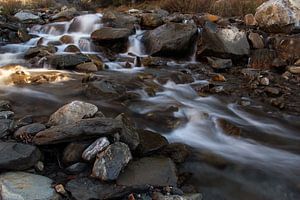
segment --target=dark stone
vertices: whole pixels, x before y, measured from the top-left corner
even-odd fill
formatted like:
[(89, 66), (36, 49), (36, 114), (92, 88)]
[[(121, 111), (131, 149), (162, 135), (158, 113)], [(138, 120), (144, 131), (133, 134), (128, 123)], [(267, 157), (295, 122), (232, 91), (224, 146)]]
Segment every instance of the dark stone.
[(54, 55), (47, 57), (48, 63), (51, 67), (58, 69), (75, 69), (76, 66), (82, 63), (89, 62), (91, 61), (90, 58), (85, 55), (81, 54), (63, 54), (59, 55)]
[(76, 163), (66, 168), (65, 170), (67, 174), (78, 174), (82, 172), (88, 168), (88, 164), (86, 163), (82, 163), (78, 162), (80, 163)]
[(190, 152), (187, 146), (183, 144), (177, 143), (174, 143), (170, 144), (163, 149), (161, 153), (166, 156), (171, 158), (174, 162), (178, 163), (182, 163), (183, 162), (187, 159), (190, 154)]
[(64, 150), (62, 160), (64, 164), (72, 164), (78, 162), (80, 162), (82, 159), (82, 154), (87, 147), (89, 146), (90, 142), (85, 141), (83, 142), (73, 142), (68, 145)]
[(10, 133), (13, 128), (13, 120), (7, 119), (0, 119), (0, 138), (1, 138), (10, 134)]

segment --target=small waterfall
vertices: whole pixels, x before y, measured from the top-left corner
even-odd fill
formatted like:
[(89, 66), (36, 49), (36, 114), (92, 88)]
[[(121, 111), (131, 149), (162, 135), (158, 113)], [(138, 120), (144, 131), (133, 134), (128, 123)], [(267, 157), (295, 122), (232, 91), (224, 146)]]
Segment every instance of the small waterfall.
[(142, 30), (141, 30), (140, 26), (137, 25), (135, 26), (136, 30), (136, 34), (133, 35), (129, 37), (129, 49), (128, 47), (127, 53), (133, 54), (137, 56), (141, 57), (145, 56), (145, 53), (143, 43), (142, 44), (141, 39), (143, 35), (144, 31)]

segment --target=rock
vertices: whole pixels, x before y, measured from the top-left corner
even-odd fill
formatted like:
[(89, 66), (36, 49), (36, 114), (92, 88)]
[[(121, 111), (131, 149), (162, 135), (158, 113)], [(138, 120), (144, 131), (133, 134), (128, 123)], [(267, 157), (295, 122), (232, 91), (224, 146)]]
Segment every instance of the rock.
[(74, 43), (74, 40), (72, 36), (68, 35), (63, 35), (60, 39), (61, 42), (65, 44), (69, 44)]
[(21, 11), (17, 13), (13, 16), (15, 17), (21, 21), (35, 21), (40, 20), (40, 17), (29, 12), (25, 11)]
[(81, 51), (76, 45), (70, 44), (72, 45), (68, 45), (64, 50), (64, 52), (75, 53), (80, 53)]
[(98, 139), (87, 148), (86, 148), (82, 154), (82, 158), (87, 161), (90, 161), (95, 158), (98, 153), (103, 151), (104, 149), (110, 145), (110, 144), (109, 140), (105, 137), (102, 137)]
[(106, 41), (112, 42), (122, 40), (127, 40), (131, 33), (131, 32), (129, 29), (125, 28), (119, 28), (105, 27), (98, 30), (94, 31), (91, 35), (92, 40), (99, 42), (108, 42)]
[(120, 121), (122, 125), (122, 130), (120, 134), (120, 141), (123, 142), (128, 145), (131, 150), (135, 150), (140, 143), (139, 133), (138, 132), (135, 126), (134, 122), (133, 122), (127, 117), (123, 114), (120, 115), (115, 118)]
[(280, 90), (274, 87), (267, 87), (263, 90), (268, 94), (268, 96), (274, 97), (279, 96), (281, 92), (280, 91)]
[(253, 14), (247, 14), (246, 16), (245, 14), (244, 20), (246, 25), (249, 26), (254, 26), (258, 25), (258, 24)]
[(264, 77), (260, 79), (260, 84), (264, 86), (268, 86), (270, 84), (270, 80), (266, 77)]
[(211, 79), (213, 80), (211, 81), (221, 82), (225, 82), (226, 80), (226, 78), (221, 74), (217, 74), (213, 75)]
[(249, 61), (249, 67), (257, 69), (268, 69), (272, 68), (274, 59), (275, 59), (277, 55), (275, 51), (274, 50), (266, 49), (256, 49), (258, 50), (254, 50), (251, 55)]
[(88, 63), (83, 63), (76, 66), (76, 69), (80, 71), (89, 72), (94, 72), (98, 71), (98, 69), (96, 65), (92, 62), (86, 62)]
[(74, 123), (66, 124), (55, 126), (40, 132), (34, 137), (33, 142), (38, 145), (56, 144), (58, 143), (69, 142), (77, 140), (91, 139), (94, 138), (111, 135), (117, 132), (121, 132), (122, 126), (119, 121), (114, 119), (108, 118), (92, 118), (90, 119), (83, 119)]
[(124, 199), (121, 197), (127, 197), (128, 194), (132, 193), (136, 189), (141, 190), (144, 188), (134, 188), (130, 187), (118, 186), (114, 184), (104, 183), (94, 179), (86, 178), (77, 178), (70, 181), (66, 184), (66, 189), (71, 193), (73, 198), (76, 200), (81, 200), (102, 199)]
[(220, 56), (224, 57), (228, 57), (232, 55), (237, 56), (241, 56), (250, 54), (250, 47), (247, 38), (246, 33), (233, 26), (229, 26), (228, 28), (220, 28), (215, 24), (208, 22), (204, 26), (202, 34), (202, 38), (199, 40), (198, 44), (197, 57), (203, 54), (212, 55), (216, 56), (216, 54), (220, 54)]
[(146, 27), (148, 27), (155, 28), (164, 24), (163, 17), (163, 16), (157, 13), (145, 13), (141, 15), (141, 26)]
[(84, 151), (90, 144), (90, 142), (82, 141), (84, 142), (73, 142), (67, 145), (68, 146), (64, 149), (62, 159), (63, 163), (67, 165), (73, 164), (81, 161), (82, 160), (82, 156), (81, 156)]
[(58, 125), (73, 123), (78, 121), (84, 118), (89, 118), (94, 116), (98, 111), (98, 107), (92, 104), (80, 101), (74, 101), (70, 103), (65, 105), (57, 110), (56, 112), (51, 115), (49, 120), (48, 123), (49, 124), (53, 126)]
[(53, 20), (70, 20), (78, 14), (78, 10), (77, 12), (76, 8), (68, 8), (70, 9), (63, 10), (60, 12), (56, 14), (49, 19)]
[(76, 163), (70, 166), (65, 169), (66, 173), (69, 174), (74, 175), (79, 174), (84, 171), (88, 168), (88, 164), (86, 163), (82, 163), (78, 162), (80, 163)]
[(121, 171), (128, 163), (132, 158), (132, 156), (129, 148), (126, 144), (118, 142), (117, 142), (107, 147), (109, 148), (106, 149), (106, 150), (98, 154), (92, 171), (92, 176), (99, 179), (103, 181), (112, 181), (117, 179)]
[(18, 37), (19, 38), (21, 42), (26, 42), (30, 40), (31, 38), (31, 37), (25, 29), (19, 29), (17, 33)]
[(299, 26), (300, 24), (300, 5), (299, 1), (295, 0), (269, 0), (258, 7), (255, 14), (255, 18), (257, 21), (260, 27), (269, 32), (275, 33), (282, 32), (290, 32), (295, 26)]
[(288, 71), (291, 73), (296, 74), (300, 74), (300, 66), (288, 66)]
[(14, 112), (10, 111), (0, 111), (0, 119), (13, 119), (14, 116)]
[(256, 49), (260, 49), (264, 48), (264, 42), (263, 40), (258, 33), (251, 32), (248, 37), (251, 42), (252, 46)]
[(34, 166), (40, 158), (41, 154), (39, 150), (34, 146), (26, 144), (9, 142), (0, 142), (0, 170), (24, 170)]
[(140, 19), (132, 15), (130, 15), (118, 12), (111, 11), (107, 11), (103, 13), (102, 21), (105, 25), (109, 27), (120, 28), (126, 28), (132, 31), (136, 30), (135, 29), (135, 25), (137, 24), (140, 24)]
[(202, 194), (198, 193), (192, 194), (187, 194), (182, 196), (176, 195), (164, 195), (160, 193), (154, 193), (152, 199), (159, 200), (202, 200), (203, 198)]
[(11, 110), (11, 106), (9, 101), (4, 100), (0, 100), (0, 111), (10, 111)]
[(161, 153), (163, 155), (171, 158), (174, 162), (178, 163), (182, 163), (183, 162), (189, 157), (190, 153), (190, 152), (187, 146), (183, 144), (177, 143), (174, 143), (170, 144), (163, 149)]
[(10, 133), (13, 128), (13, 120), (7, 119), (0, 119), (0, 138), (2, 138), (10, 134)]
[(113, 82), (109, 80), (104, 80), (106, 79), (99, 81), (93, 81), (88, 83), (87, 86), (85, 93), (87, 93), (85, 95), (90, 99), (94, 99), (103, 98), (108, 99), (113, 98), (117, 98), (121, 96), (126, 92), (126, 88), (121, 84), (117, 82)]
[(26, 141), (34, 137), (37, 133), (46, 129), (46, 126), (42, 124), (38, 123), (34, 123), (32, 124), (26, 125), (20, 128), (14, 133), (14, 137), (17, 139), (21, 139)]
[(67, 196), (68, 195), (65, 189), (64, 190), (64, 186), (61, 184), (57, 184), (59, 185), (55, 185), (55, 191), (60, 194), (64, 196)]
[(53, 54), (56, 53), (56, 49), (55, 47), (50, 45), (51, 46), (38, 46), (29, 48), (25, 53), (24, 57), (27, 59), (33, 58), (37, 56), (40, 57), (48, 56)]
[(231, 68), (233, 64), (231, 59), (224, 59), (212, 57), (207, 57), (208, 62), (211, 66), (213, 68), (217, 70), (220, 69), (226, 69)]
[(166, 138), (159, 134), (151, 131), (145, 130), (140, 130), (139, 133), (140, 143), (137, 149), (140, 155), (145, 156), (149, 155), (158, 151), (167, 145), (168, 145), (168, 142)]
[(146, 51), (149, 55), (160, 56), (158, 55), (167, 56), (184, 56), (188, 54), (191, 50), (192, 45), (195, 41), (197, 33), (197, 28), (195, 25), (187, 24), (172, 23), (168, 23), (153, 30), (147, 32), (143, 35), (142, 40), (144, 43)]
[(176, 168), (175, 165), (171, 159), (162, 157), (145, 157), (139, 160), (131, 162), (125, 169), (123, 173), (121, 173), (117, 181), (117, 185), (132, 186), (142, 186), (146, 185), (157, 186), (176, 186), (177, 184)]
[(143, 66), (150, 67), (162, 66), (166, 66), (167, 64), (170, 60), (165, 58), (158, 57), (154, 57), (148, 56), (147, 57), (143, 57), (141, 61)]
[(86, 62), (90, 62), (91, 60), (86, 56), (82, 54), (63, 54), (59, 55), (54, 55), (47, 57), (48, 64), (52, 67), (56, 68), (57, 69), (73, 69), (78, 65)]
[(38, 175), (22, 172), (9, 172), (0, 175), (0, 187), (1, 189), (0, 194), (0, 198), (4, 200), (25, 200), (29, 199), (33, 200), (60, 200), (60, 197), (55, 191), (52, 187), (52, 180), (46, 177)]

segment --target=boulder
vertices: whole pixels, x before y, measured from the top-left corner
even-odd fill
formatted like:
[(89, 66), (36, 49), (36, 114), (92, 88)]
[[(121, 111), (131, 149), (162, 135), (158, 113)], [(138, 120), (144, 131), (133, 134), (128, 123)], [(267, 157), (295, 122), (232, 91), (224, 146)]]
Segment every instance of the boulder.
[(192, 49), (192, 45), (195, 41), (196, 37), (198, 31), (196, 26), (191, 24), (169, 23), (161, 26), (153, 30), (146, 32), (142, 38), (146, 49), (147, 54), (157, 56), (161, 55), (164, 56), (185, 56), (189, 54)]
[(53, 126), (58, 125), (73, 123), (78, 121), (84, 118), (89, 118), (94, 116), (98, 111), (98, 107), (92, 104), (80, 101), (74, 101), (70, 103), (65, 105), (57, 110), (56, 112), (51, 115), (49, 120), (48, 123), (49, 124)]
[(146, 27), (155, 28), (164, 24), (163, 17), (163, 16), (157, 13), (145, 13), (141, 15), (141, 26)]
[(135, 25), (137, 24), (140, 24), (140, 19), (132, 15), (127, 14), (118, 12), (111, 11), (107, 11), (103, 13), (102, 21), (105, 25), (109, 27), (120, 28), (126, 28), (132, 31), (136, 30), (135, 29)]
[(0, 170), (24, 170), (34, 166), (38, 161), (40, 158), (41, 154), (39, 150), (34, 146), (26, 144), (9, 142), (0, 142)]
[(76, 8), (70, 8), (68, 9), (62, 10), (62, 11), (54, 15), (49, 19), (53, 20), (70, 20), (78, 14), (78, 10), (77, 12)]
[(257, 8), (255, 15), (256, 20), (261, 28), (265, 30), (266, 31), (274, 33), (285, 32), (290, 32), (293, 28), (298, 27), (300, 26), (300, 2), (297, 0), (269, 0)]
[(253, 48), (257, 49), (261, 49), (264, 48), (265, 45), (264, 44), (263, 38), (257, 33), (251, 32), (248, 37), (251, 42), (251, 43), (253, 47)]
[(80, 71), (87, 72), (96, 72), (98, 71), (98, 67), (92, 62), (86, 62), (88, 63), (83, 63), (76, 66), (76, 69)]
[(258, 24), (253, 14), (247, 14), (246, 16), (245, 14), (244, 21), (247, 26), (254, 26), (258, 25)]
[(121, 132), (122, 126), (119, 121), (114, 119), (108, 118), (93, 118), (89, 119), (83, 119), (73, 123), (65, 124), (54, 126), (50, 128), (40, 132), (32, 139), (35, 144), (41, 145), (54, 144), (73, 141), (78, 140), (90, 139), (105, 136), (111, 135), (117, 132)]
[(75, 45), (71, 44), (67, 46), (64, 50), (64, 52), (75, 53), (79, 53), (82, 51)]
[(51, 46), (40, 46), (32, 47), (27, 50), (24, 55), (25, 58), (28, 59), (33, 58), (39, 56), (37, 57), (42, 57), (51, 55), (55, 53), (56, 53), (56, 47), (49, 45)]
[(0, 199), (5, 200), (30, 200), (28, 199), (35, 200), (61, 200), (60, 196), (56, 193), (52, 186), (53, 181), (46, 177), (38, 175), (22, 172), (9, 172), (0, 175)]
[(82, 158), (87, 161), (90, 161), (95, 158), (98, 153), (102, 151), (107, 147), (111, 144), (110, 143), (109, 141), (106, 137), (102, 137), (98, 139), (85, 149), (83, 153), (82, 154)]
[(123, 173), (121, 173), (117, 181), (117, 185), (132, 186), (142, 186), (146, 185), (159, 186), (176, 186), (177, 184), (176, 168), (174, 163), (170, 158), (160, 157), (145, 157), (139, 160), (131, 162), (125, 169)]
[(132, 158), (132, 156), (129, 147), (125, 144), (120, 142), (116, 142), (108, 147), (106, 150), (98, 154), (92, 170), (92, 176), (99, 179), (103, 181), (112, 181), (117, 179), (122, 169), (124, 169), (128, 163)]
[(40, 17), (31, 13), (32, 12), (23, 11), (21, 11), (17, 13), (13, 16), (15, 17), (21, 21), (36, 21), (40, 20)]
[(61, 42), (65, 44), (69, 44), (74, 43), (74, 40), (72, 36), (68, 35), (63, 35), (60, 39)]
[(245, 31), (241, 31), (237, 28), (233, 26), (226, 28), (220, 28), (215, 24), (210, 22), (206, 22), (205, 26), (204, 26), (201, 39), (198, 41), (198, 45), (197, 56), (203, 55), (212, 55), (216, 57), (221, 57), (240, 56), (248, 55), (250, 52), (250, 46), (248, 42), (246, 33)]
[(64, 164), (68, 165), (76, 163), (81, 161), (82, 159), (82, 157), (81, 156), (84, 151), (90, 144), (90, 142), (88, 141), (84, 141), (80, 142), (73, 142), (67, 145), (63, 152), (62, 160)]
[(98, 180), (87, 178), (77, 178), (70, 181), (66, 184), (66, 189), (71, 193), (72, 197), (76, 200), (81, 200), (102, 199), (124, 199), (121, 197), (127, 197), (127, 195), (135, 191), (136, 190), (142, 191), (144, 189), (142, 188), (136, 188), (130, 187), (118, 186), (114, 184), (106, 183), (101, 182)]
[(122, 40), (127, 40), (131, 33), (131, 32), (129, 29), (125, 28), (119, 28), (105, 27), (98, 30), (94, 31), (91, 35), (92, 40), (99, 42), (116, 42)]
[(80, 54), (64, 54), (48, 56), (47, 59), (49, 65), (54, 68), (59, 69), (73, 69), (78, 65), (86, 62), (90, 62), (91, 60), (86, 55), (82, 54), (78, 53)]

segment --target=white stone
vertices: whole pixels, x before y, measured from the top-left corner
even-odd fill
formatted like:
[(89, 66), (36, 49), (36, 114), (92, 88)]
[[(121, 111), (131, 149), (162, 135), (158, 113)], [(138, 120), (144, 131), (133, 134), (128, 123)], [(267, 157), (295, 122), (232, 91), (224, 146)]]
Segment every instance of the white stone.
[(40, 17), (29, 12), (23, 11), (19, 11), (21, 12), (16, 13), (14, 16), (20, 20), (22, 21), (31, 20), (36, 20), (40, 19)]

